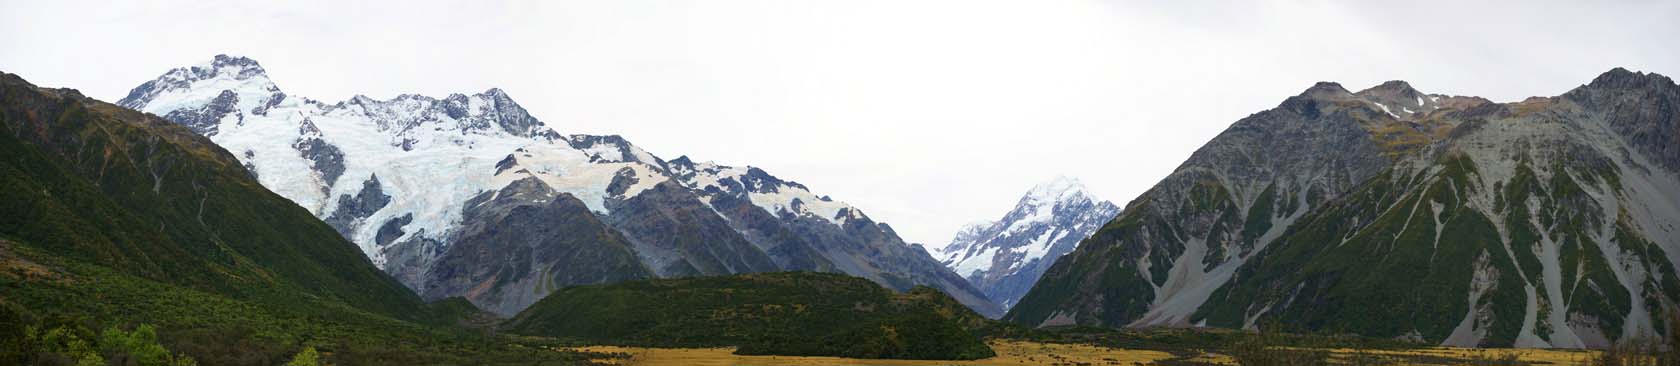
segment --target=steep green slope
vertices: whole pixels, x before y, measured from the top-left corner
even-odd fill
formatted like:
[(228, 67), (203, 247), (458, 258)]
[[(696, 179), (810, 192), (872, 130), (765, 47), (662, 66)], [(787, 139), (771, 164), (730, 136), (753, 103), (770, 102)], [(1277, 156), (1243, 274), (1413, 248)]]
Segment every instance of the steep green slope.
[(725, 276), (626, 282), (617, 284), (570, 287), (550, 295), (509, 321), (506, 327), (514, 333), (576, 338), (593, 342), (634, 345), (698, 347), (737, 346), (740, 354), (817, 355), (869, 358), (926, 359), (979, 359), (995, 354), (970, 331), (984, 324), (986, 320), (939, 291), (921, 286), (905, 294), (897, 294), (865, 279), (835, 274), (800, 272), (780, 272)]
[(202, 137), (167, 121), (82, 96), (73, 90), (36, 88), (15, 75), (0, 73), (0, 136), (0, 175), (0, 211), (11, 213), (0, 218), (0, 234), (60, 256), (107, 266), (129, 274), (207, 291), (245, 297), (287, 294), (293, 291), (337, 299), (356, 307), (399, 318), (411, 318), (421, 313), (421, 300), (370, 264), (358, 250), (302, 208), (268, 191), (250, 178), (234, 157)]

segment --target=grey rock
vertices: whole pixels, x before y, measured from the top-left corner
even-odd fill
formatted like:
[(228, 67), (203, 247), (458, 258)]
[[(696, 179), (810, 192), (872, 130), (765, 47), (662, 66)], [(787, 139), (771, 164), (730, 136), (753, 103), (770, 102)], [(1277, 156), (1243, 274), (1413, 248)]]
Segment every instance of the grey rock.
[(320, 138), (320, 133), (311, 120), (305, 119), (300, 126), (300, 137), (293, 143), (292, 147), (299, 152), (302, 157), (310, 161), (313, 169), (319, 173), (324, 183), (323, 189), (333, 186), (344, 171), (344, 156), (341, 150)]
[(355, 196), (345, 195), (340, 195), (336, 210), (324, 220), (329, 225), (333, 227), (348, 240), (354, 241), (352, 234), (361, 220), (371, 216), (390, 202), (391, 197), (382, 191), (382, 187), (376, 175), (372, 175), (364, 182), (361, 189)]
[(449, 241), (450, 245), (425, 271), (419, 283), (413, 284), (425, 299), (433, 300), (462, 295), (480, 308), (505, 316), (514, 315), (551, 292), (567, 286), (615, 282), (652, 277), (652, 272), (642, 264), (626, 239), (594, 216), (582, 202), (569, 194), (557, 193), (536, 178), (524, 178), (496, 192), (485, 192), (468, 201), (463, 211), (466, 221)]
[(390, 219), (380, 226), (376, 234), (375, 243), (381, 247), (385, 247), (405, 235), (403, 228), (412, 222), (413, 217), (412, 213), (405, 213), (403, 216)]
[(236, 94), (229, 90), (225, 90), (209, 103), (197, 109), (181, 109), (169, 113), (163, 117), (173, 122), (186, 126), (202, 136), (213, 136), (218, 132), (220, 122), (228, 115), (233, 114), (243, 121), (243, 115), (238, 114), (237, 107), (239, 100)]
[(670, 277), (731, 274), (775, 271), (780, 269), (772, 258), (744, 238), (693, 193), (675, 182), (667, 180), (629, 199), (609, 203), (610, 214), (602, 219), (624, 234), (635, 246), (637, 252), (660, 277)]

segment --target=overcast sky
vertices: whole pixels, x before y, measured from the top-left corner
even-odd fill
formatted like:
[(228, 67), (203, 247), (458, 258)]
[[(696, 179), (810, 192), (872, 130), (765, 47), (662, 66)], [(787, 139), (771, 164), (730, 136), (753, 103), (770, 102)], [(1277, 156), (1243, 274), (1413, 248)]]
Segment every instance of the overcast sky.
[(0, 0), (0, 69), (44, 86), (71, 87), (109, 102), (174, 67), (198, 64), (221, 52), (257, 59), (286, 93), (331, 102), (359, 94), (382, 99), (409, 92), (437, 96), (502, 88), (540, 119), (564, 133), (617, 134), (668, 160), (681, 155), (731, 165), (752, 165), (857, 206), (879, 221), (890, 222), (907, 241), (943, 246), (963, 223), (1000, 217), (1031, 186), (1060, 174), (1081, 178), (1095, 194), (1123, 205), (1160, 180), (1202, 144), (1240, 117), (1271, 107), (1318, 81), (1336, 81), (1355, 91), (1392, 79), (1406, 80), (1423, 92), (1483, 96), (1500, 102), (1561, 93), (1615, 66), (1674, 75), (1680, 72), (1680, 2), (1534, 1), (1476, 4), (1454, 1), (1335, 2), (889, 1), (816, 1), (366, 2), (107, 2)]

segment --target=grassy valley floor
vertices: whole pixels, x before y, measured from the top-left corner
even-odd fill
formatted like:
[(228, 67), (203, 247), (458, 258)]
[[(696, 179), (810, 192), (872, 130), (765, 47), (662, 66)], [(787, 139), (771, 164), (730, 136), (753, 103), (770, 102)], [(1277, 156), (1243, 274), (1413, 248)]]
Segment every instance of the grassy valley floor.
[[(568, 350), (618, 357), (595, 359), (600, 363), (629, 366), (964, 366), (1067, 365), (1237, 365), (1236, 359), (1224, 354), (1189, 350), (1163, 351), (1113, 348), (1079, 344), (1065, 344), (1002, 340), (988, 342), (999, 356), (969, 361), (860, 359), (829, 357), (762, 356), (734, 355), (734, 348), (652, 348), (607, 346), (577, 347)], [(1427, 365), (1586, 365), (1595, 353), (1590, 351), (1531, 349), (1474, 349), (1439, 347), (1430, 348), (1369, 350), (1341, 348), (1337, 349), (1296, 349), (1304, 351), (1330, 352), (1332, 364), (1347, 365), (1392, 365), (1396, 366)]]
[(1058, 364), (1123, 365), (1144, 364), (1171, 359), (1173, 355), (1165, 352), (1142, 350), (1126, 350), (1084, 345), (1039, 343), (1015, 341), (994, 341), (989, 344), (999, 356), (984, 359), (967, 361), (860, 359), (828, 357), (760, 356), (734, 355), (734, 348), (647, 348), (604, 346), (584, 347), (573, 349), (600, 354), (628, 354), (628, 358), (602, 359), (597, 362), (631, 366), (732, 366), (741, 365), (770, 366), (860, 366), (975, 365), (1051, 365)]

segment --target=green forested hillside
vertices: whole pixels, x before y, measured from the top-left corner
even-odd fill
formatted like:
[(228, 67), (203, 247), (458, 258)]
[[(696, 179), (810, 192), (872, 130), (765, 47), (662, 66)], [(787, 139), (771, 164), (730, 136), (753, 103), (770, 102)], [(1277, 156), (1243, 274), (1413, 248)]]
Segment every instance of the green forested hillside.
[(740, 354), (819, 355), (867, 358), (932, 359), (975, 359), (993, 356), (993, 352), (970, 331), (985, 324), (986, 320), (939, 291), (923, 287), (899, 295), (868, 280), (836, 274), (797, 272), (781, 272), (729, 276), (655, 280), (572, 287), (557, 291), (508, 322), (507, 329), (520, 334), (567, 337), (599, 343), (647, 346), (686, 347), (738, 346)]
[(7, 132), (0, 139), (0, 184), (0, 212), (0, 234), (58, 256), (106, 266), (127, 274), (212, 292), (244, 297), (257, 297), (301, 291), (317, 296), (336, 299), (362, 309), (401, 318), (419, 316), (420, 299), (367, 262), (362, 253), (305, 210), (263, 188), (243, 170), (235, 158), (206, 139), (167, 121), (82, 96), (73, 90), (36, 88), (13, 74), (0, 77), (0, 122)]

